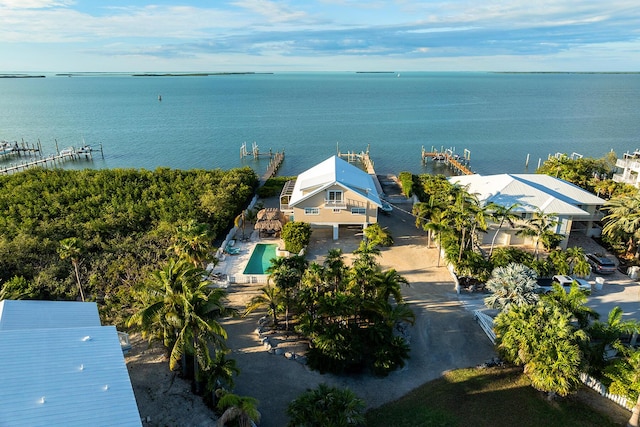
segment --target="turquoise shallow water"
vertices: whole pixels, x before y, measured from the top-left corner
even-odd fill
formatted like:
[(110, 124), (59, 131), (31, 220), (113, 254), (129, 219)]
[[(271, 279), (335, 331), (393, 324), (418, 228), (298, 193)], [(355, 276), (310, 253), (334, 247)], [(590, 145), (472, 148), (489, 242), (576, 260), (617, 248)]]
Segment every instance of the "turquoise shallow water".
[(266, 272), (271, 264), (271, 259), (276, 258), (276, 254), (277, 244), (266, 244), (258, 243), (254, 248), (247, 264), (242, 274), (267, 274)]
[(600, 157), (612, 149), (619, 154), (638, 147), (640, 99), (640, 74), (508, 74), (482, 73), (401, 73), (401, 78), (393, 74), (343, 73), (294, 73), (184, 77), (135, 77), (127, 75), (97, 75), (66, 77), (50, 75), (42, 79), (0, 79), (0, 139), (43, 143), (44, 153), (53, 153), (57, 142), (60, 147), (103, 143), (104, 159), (97, 155), (92, 163), (67, 164), (72, 168), (107, 168), (124, 167), (154, 169), (158, 167), (189, 168), (229, 168), (248, 165), (261, 172), (267, 168), (267, 160), (240, 159), (240, 144), (256, 141), (262, 151), (285, 149), (287, 157), (279, 173), (293, 176), (334, 154), (336, 149), (361, 151), (369, 146), (378, 173), (397, 173), (404, 170), (420, 173), (433, 171), (432, 166), (424, 167), (420, 159), (421, 147), (454, 148), (461, 154), (464, 148), (471, 151), (471, 169), (479, 173), (524, 172), (527, 153), (530, 157), (529, 171), (534, 171), (538, 161), (558, 151)]

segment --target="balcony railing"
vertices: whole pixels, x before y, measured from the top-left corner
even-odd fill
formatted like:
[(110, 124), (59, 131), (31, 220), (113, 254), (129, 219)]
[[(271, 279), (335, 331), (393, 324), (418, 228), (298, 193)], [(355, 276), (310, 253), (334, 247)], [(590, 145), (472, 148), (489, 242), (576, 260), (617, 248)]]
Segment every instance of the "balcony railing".
[(616, 167), (633, 170), (634, 171), (640, 171), (640, 162), (636, 159), (618, 159), (616, 162)]
[(324, 207), (327, 208), (342, 209), (346, 209), (347, 205), (346, 201), (342, 200), (329, 200), (325, 199), (324, 203)]

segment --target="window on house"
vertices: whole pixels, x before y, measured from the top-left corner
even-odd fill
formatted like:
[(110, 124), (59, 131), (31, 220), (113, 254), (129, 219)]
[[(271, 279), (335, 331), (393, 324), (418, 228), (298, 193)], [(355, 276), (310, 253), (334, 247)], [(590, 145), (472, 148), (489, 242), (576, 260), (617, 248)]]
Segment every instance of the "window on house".
[(366, 208), (357, 207), (351, 209), (351, 214), (356, 215), (362, 215), (366, 214)]
[(331, 203), (342, 203), (343, 197), (343, 192), (339, 190), (329, 190), (328, 193), (328, 201)]
[(304, 209), (305, 216), (306, 215), (319, 215), (319, 208), (313, 207), (308, 207)]

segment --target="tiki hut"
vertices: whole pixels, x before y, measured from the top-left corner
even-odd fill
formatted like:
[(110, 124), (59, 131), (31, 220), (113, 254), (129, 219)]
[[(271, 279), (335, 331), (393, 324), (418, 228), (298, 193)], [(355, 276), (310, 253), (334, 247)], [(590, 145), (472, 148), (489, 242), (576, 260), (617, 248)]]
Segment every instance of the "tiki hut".
[(266, 208), (261, 210), (257, 213), (255, 226), (254, 228), (259, 231), (260, 237), (278, 237), (286, 220), (285, 216), (278, 208)]

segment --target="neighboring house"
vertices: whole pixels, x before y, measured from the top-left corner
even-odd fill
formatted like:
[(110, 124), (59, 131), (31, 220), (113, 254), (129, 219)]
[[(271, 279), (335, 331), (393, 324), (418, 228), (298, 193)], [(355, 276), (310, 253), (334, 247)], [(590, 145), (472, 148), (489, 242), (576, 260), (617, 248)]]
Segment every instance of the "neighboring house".
[(284, 188), (280, 198), (280, 210), (290, 215), (294, 221), (308, 222), (315, 227), (333, 227), (333, 239), (338, 239), (340, 225), (357, 225), (365, 228), (370, 224), (377, 223), (378, 209), (383, 205), (372, 177), (366, 172), (336, 156), (332, 157), (300, 174), (294, 182), (290, 181)]
[(614, 182), (625, 183), (640, 188), (640, 150), (637, 150), (632, 153), (625, 153), (622, 159), (617, 159), (616, 166), (619, 170), (620, 173), (614, 173), (613, 178)]
[[(553, 217), (559, 223), (553, 231), (566, 236), (560, 245), (565, 250), (571, 232), (581, 233), (591, 237), (600, 235), (601, 230), (597, 223), (603, 216), (600, 210), (605, 201), (573, 184), (551, 176), (542, 174), (503, 174), (484, 176), (476, 174), (472, 175), (450, 177), (449, 181), (466, 187), (468, 192), (476, 195), (484, 206), (493, 203), (508, 207), (518, 203), (519, 207), (513, 210), (523, 220), (531, 219), (535, 211), (540, 211)], [(517, 245), (530, 245), (534, 243), (532, 239), (516, 235), (516, 230), (510, 229), (508, 224), (504, 224), (496, 239), (496, 245), (502, 246)], [(490, 244), (498, 225), (494, 224), (483, 237), (483, 244)]]
[(48, 301), (4, 300), (0, 302), (0, 354), (2, 362), (0, 366), (0, 426), (52, 426), (56, 425), (73, 426), (142, 426), (118, 333), (114, 326), (101, 326), (96, 303)]

